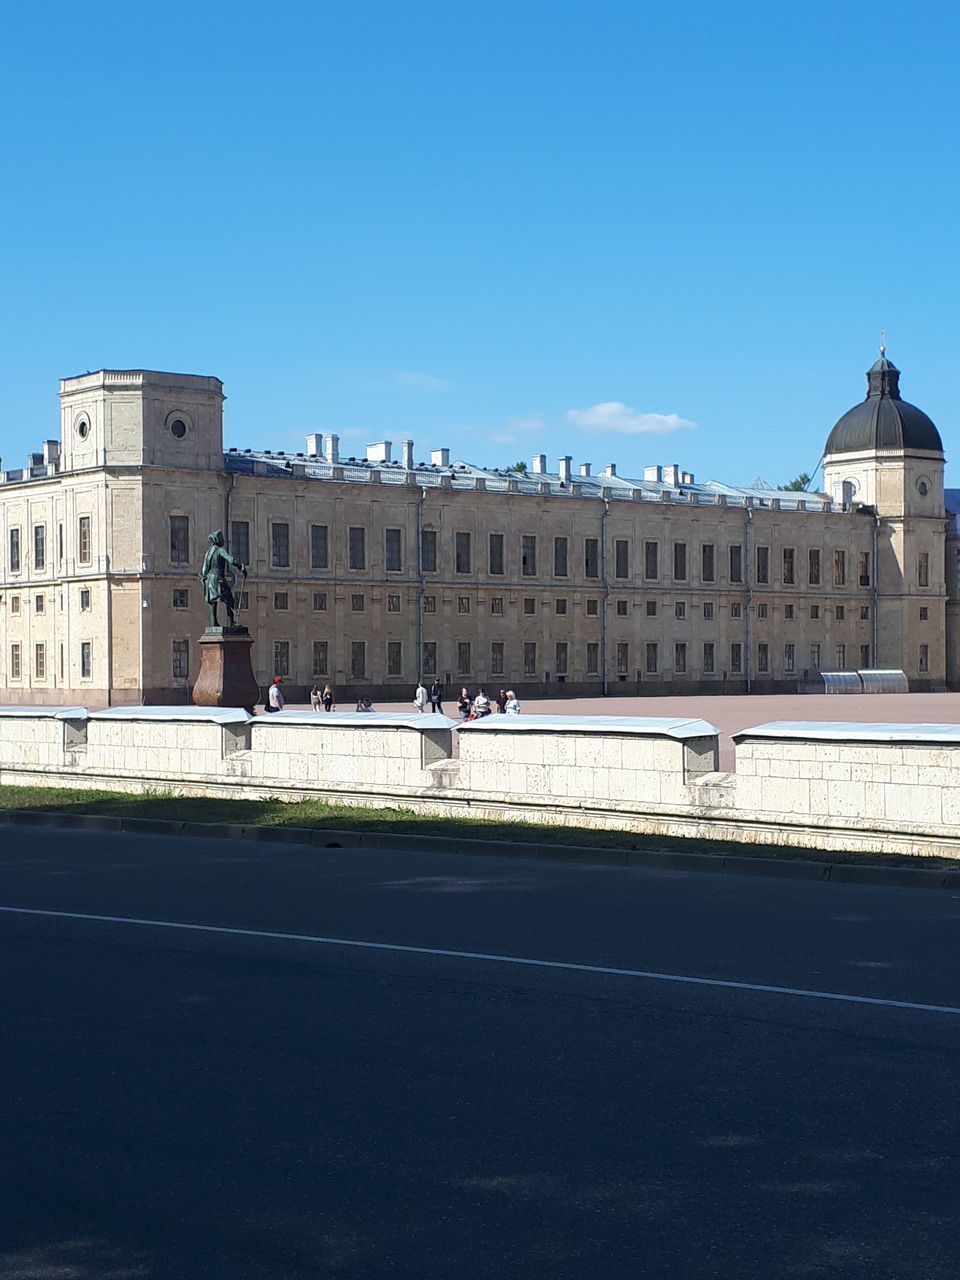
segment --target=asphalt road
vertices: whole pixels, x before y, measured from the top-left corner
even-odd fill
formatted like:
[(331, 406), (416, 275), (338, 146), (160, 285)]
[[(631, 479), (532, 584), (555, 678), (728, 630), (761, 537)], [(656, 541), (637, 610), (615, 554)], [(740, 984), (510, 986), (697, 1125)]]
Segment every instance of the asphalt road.
[[(957, 1084), (960, 1077), (960, 897), (948, 893), (377, 851), (335, 850), (0, 829), (0, 961), (3, 965), (0, 1280), (195, 1280), (298, 1280), (309, 1277), (635, 1279), (803, 1277), (954, 1280), (959, 1273)], [(6, 908), (156, 921), (152, 924), (12, 912)]]

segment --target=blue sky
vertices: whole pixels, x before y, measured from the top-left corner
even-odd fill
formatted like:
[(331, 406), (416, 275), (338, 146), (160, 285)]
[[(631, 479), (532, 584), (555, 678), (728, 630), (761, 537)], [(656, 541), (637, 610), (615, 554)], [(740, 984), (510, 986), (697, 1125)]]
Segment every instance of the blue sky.
[(582, 0), (323, 4), (167, 3), (163, 7), (39, 2), (8, 12), (0, 55), (3, 195), (0, 199), (6, 410), (0, 421), (0, 455), (10, 468), (58, 428), (57, 379), (90, 369), (144, 367), (219, 375), (225, 383), (227, 444), (298, 450), (307, 431), (337, 431), (348, 455), (381, 438), (416, 440), (418, 457), (441, 445), (481, 465), (502, 466), (540, 451), (634, 474), (645, 464), (676, 461), (704, 480), (782, 482), (814, 467), (833, 421), (862, 396), (883, 325), (905, 396), (932, 415), (953, 455), (958, 284), (958, 9), (946, 3), (659, 3)]

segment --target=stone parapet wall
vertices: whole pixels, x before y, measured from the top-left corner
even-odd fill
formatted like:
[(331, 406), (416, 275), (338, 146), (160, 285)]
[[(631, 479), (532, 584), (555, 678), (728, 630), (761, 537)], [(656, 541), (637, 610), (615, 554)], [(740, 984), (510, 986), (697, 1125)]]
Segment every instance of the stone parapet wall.
[(302, 798), (315, 795), (346, 804), (398, 805), (434, 815), (461, 815), (798, 847), (957, 856), (960, 851), (960, 726), (764, 724), (736, 735), (737, 770), (717, 773), (718, 732), (703, 721), (629, 719), (617, 717), (502, 717), (460, 726), (442, 716), (285, 713), (254, 718), (238, 710), (193, 708), (33, 709), (0, 708), (0, 782), (136, 790), (159, 788), (197, 794)]

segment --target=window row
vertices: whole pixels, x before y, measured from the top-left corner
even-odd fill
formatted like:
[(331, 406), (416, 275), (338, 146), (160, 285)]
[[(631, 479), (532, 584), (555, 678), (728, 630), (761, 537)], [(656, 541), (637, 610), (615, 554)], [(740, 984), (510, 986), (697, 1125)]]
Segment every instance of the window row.
[[(26, 556), (20, 527), (11, 527), (8, 532), (8, 568), (10, 573), (21, 573), (25, 565)], [(44, 571), (47, 567), (48, 559), (47, 528), (45, 524), (33, 525), (33, 544), (32, 565), (33, 571)], [(77, 553), (78, 562), (82, 564), (92, 563), (92, 529), (90, 516), (80, 516), (78, 520)], [(64, 556), (64, 527), (62, 523), (57, 525), (57, 563), (62, 563)]]
[[(43, 643), (38, 643), (33, 646), (33, 660), (32, 677), (37, 680), (47, 680), (50, 675), (47, 650), (48, 646)], [(26, 674), (24, 668), (24, 647), (19, 642), (10, 645), (9, 679), (13, 681), (22, 680)], [(91, 641), (82, 641), (79, 646), (80, 668), (80, 679), (89, 681), (92, 677), (92, 659), (93, 647)], [(65, 673), (65, 653), (64, 644), (59, 645), (59, 676), (62, 681)]]

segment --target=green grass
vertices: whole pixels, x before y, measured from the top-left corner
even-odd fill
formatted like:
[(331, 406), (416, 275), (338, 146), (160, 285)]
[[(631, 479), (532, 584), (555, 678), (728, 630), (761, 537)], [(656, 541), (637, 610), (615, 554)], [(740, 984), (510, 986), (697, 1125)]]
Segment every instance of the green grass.
[(367, 832), (388, 832), (427, 836), (616, 849), (673, 851), (855, 863), (870, 865), (942, 868), (960, 868), (960, 858), (844, 852), (652, 835), (626, 831), (605, 831), (592, 828), (491, 820), (483, 818), (425, 816), (404, 808), (364, 808), (331, 804), (315, 799), (290, 802), (275, 798), (259, 800), (177, 795), (169, 791), (154, 790), (141, 794), (59, 788), (0, 786), (0, 810), (24, 810), (211, 823), (300, 827)]

